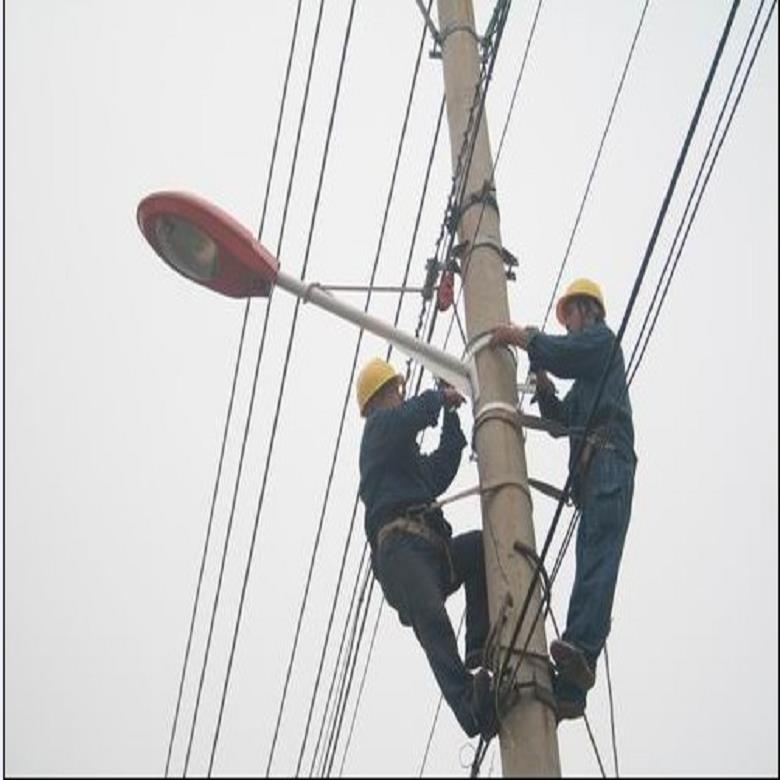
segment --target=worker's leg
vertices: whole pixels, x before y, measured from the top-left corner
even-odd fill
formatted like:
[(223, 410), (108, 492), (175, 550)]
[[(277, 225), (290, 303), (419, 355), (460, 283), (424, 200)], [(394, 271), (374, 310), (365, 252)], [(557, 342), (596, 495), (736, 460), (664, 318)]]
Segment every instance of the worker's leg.
[(489, 621), (482, 532), (477, 530), (456, 536), (451, 541), (451, 551), (455, 580), (447, 590), (447, 596), (456, 591), (463, 584), (465, 589), (466, 615), (465, 658), (467, 668), (476, 668), (482, 664), (482, 654), (489, 629)]
[(596, 458), (590, 473), (577, 535), (575, 579), (568, 609), (566, 630), (562, 638), (582, 649), (593, 671), (609, 631), (611, 612), (621, 557), (630, 516), (633, 491), (633, 465), (620, 458), (617, 454), (606, 452)]
[(459, 657), (455, 635), (444, 605), (444, 595), (449, 572), (443, 552), (431, 543), (420, 537), (407, 534), (394, 534), (383, 543), (377, 562), (377, 572), (387, 600), (398, 612), (403, 623), (412, 627), (426, 655), (443, 695), (465, 732), (470, 736), (478, 734), (478, 727), (472, 709), (473, 686), (472, 677)]

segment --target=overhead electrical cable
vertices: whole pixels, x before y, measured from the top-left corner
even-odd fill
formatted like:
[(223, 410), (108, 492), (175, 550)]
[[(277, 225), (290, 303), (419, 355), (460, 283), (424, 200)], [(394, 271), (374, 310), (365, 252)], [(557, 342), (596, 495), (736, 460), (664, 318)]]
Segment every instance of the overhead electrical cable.
[[(488, 28), (494, 29), (495, 43), (493, 48), (494, 54), (497, 50), (506, 19), (506, 15), (512, 0), (498, 0)], [(475, 91), (475, 100), (472, 104), (472, 114), (475, 101), (480, 103), (480, 109), (476, 126), (478, 129), (481, 118), (481, 111), (484, 107), (484, 92), (481, 101), (477, 99), (481, 91), (479, 85)], [(465, 183), (473, 154), (474, 145), (472, 141), (468, 155), (468, 160), (461, 189), (465, 191)], [(464, 144), (461, 149), (461, 158), (464, 150), (468, 146), (469, 133), (467, 129), (464, 135)], [(488, 70), (487, 81), (489, 82), (495, 58), (494, 56)], [(457, 172), (453, 179), (453, 189), (457, 191)], [(429, 342), (432, 335), (433, 325), (432, 321), (428, 337)], [(459, 204), (464, 194), (461, 192)], [(450, 236), (450, 248), (452, 244), (452, 236)], [(440, 242), (443, 235), (443, 230), (440, 234)], [(435, 310), (432, 318), (435, 320)], [(419, 391), (419, 379), (417, 389)], [(332, 757), (330, 763), (332, 764)]]
[[(510, 103), (508, 108), (495, 158), (492, 165), (490, 179), (494, 180), (500, 158), (507, 133), (526, 66), (531, 45), (536, 31), (538, 20), (542, 6), (542, 0), (538, 0), (536, 9), (524, 50)], [(462, 298), (466, 280), (467, 270), (462, 277), (457, 297), (453, 304), (454, 310), (449, 322), (442, 348), (446, 350), (452, 331), (458, 307)], [(474, 235), (478, 234), (487, 203), (482, 202), (481, 208)], [(464, 346), (467, 342), (467, 338), (463, 338)]]
[[(251, 299), (247, 299), (244, 311), (228, 406), (224, 428), (205, 541), (200, 566), (189, 630), (180, 680), (174, 717), (166, 758), (165, 777), (168, 776), (173, 745), (177, 727), (184, 684), (194, 630), (206, 560), (208, 551), (218, 490), (220, 482), (228, 432), (231, 419), (239, 368), (241, 361)], [(302, 0), (298, 0), (279, 109), (275, 135), (271, 156), (257, 240), (261, 240), (275, 165), (282, 122), (286, 101), (290, 74), (297, 38)]]
[[(372, 296), (372, 291), (379, 264), (389, 212), (395, 190), (398, 170), (406, 136), (409, 118), (416, 87), (425, 35), (425, 25), (422, 33), (400, 135), (377, 247), (363, 310), (368, 311)], [(356, 499), (348, 534), (327, 630), (306, 724), (305, 731), (299, 754), (297, 774), (304, 753), (317, 692), (332, 625), (332, 620), (340, 590), (344, 566), (351, 541), (357, 507)], [(352, 366), (344, 397), (338, 440), (331, 468), (335, 468), (335, 464), (338, 454), (341, 431), (351, 399), (351, 391), (364, 332), (361, 329), (356, 342)], [(441, 120), (442, 110), (440, 111), (436, 134), (437, 139)], [(396, 325), (400, 310), (400, 300), (396, 316)], [(430, 162), (425, 183), (426, 189), (430, 168)]]
[[(353, 615), (353, 609), (358, 593), (361, 576), (364, 572), (368, 549), (368, 541), (364, 543), (361, 559), (357, 570), (350, 600), (345, 617), (344, 626), (322, 715), (316, 743), (312, 755), (309, 770), (309, 778), (314, 775), (315, 766), (320, 756), (320, 749), (328, 721), (328, 715), (332, 713), (330, 707), (336, 685), (339, 668), (347, 639), (349, 625)], [(332, 625), (338, 593), (335, 596), (329, 618), (329, 629)], [(342, 577), (348, 545), (345, 545), (340, 573)], [(327, 645), (324, 645), (318, 674), (321, 674), (324, 655)], [(299, 765), (302, 760), (304, 743), (299, 756)], [(310, 705), (309, 718), (310, 722), (314, 701)], [(350, 532), (354, 526), (352, 522)], [(355, 504), (359, 499), (356, 496)], [(296, 775), (300, 774), (296, 770)]]
[[(757, 10), (718, 117), (679, 225), (673, 240), (670, 251), (657, 285), (626, 371), (628, 387), (632, 382), (648, 343), (682, 251), (716, 161), (748, 79), (776, 4), (775, 0), (766, 18), (760, 35), (727, 122), (713, 156), (681, 242), (677, 250), (672, 271), (667, 278), (663, 296), (655, 312), (652, 324), (636, 361), (635, 356), (665, 274), (695, 193), (718, 131), (734, 86), (757, 25), (765, 0), (761, 0)], [(605, 659), (608, 689), (613, 753), (616, 776), (619, 776), (619, 769), (615, 728), (614, 707), (611, 674), (607, 647), (605, 643)], [(559, 566), (568, 546), (579, 516), (576, 512), (563, 543), (550, 578), (551, 582), (555, 579)]]
[[(506, 118), (504, 122), (496, 155), (492, 165), (490, 180), (493, 180), (496, 172), (519, 91), (525, 71), (531, 46), (534, 39), (543, 0), (539, 0), (534, 14), (516, 79)], [(453, 304), (454, 309), (445, 336), (442, 349), (446, 350), (457, 314), (457, 308), (461, 299), (465, 283), (465, 277), (468, 272), (468, 266), (464, 270), (458, 295)], [(430, 746), (438, 720), (438, 716), (442, 701), (440, 697), (429, 735), (418, 776), (422, 776), (425, 767)], [(475, 235), (478, 233), (486, 205), (483, 201), (480, 212)], [(459, 161), (468, 142), (468, 134), (466, 132), (459, 157)], [(422, 379), (423, 369), (421, 366), (417, 382), (418, 391)], [(479, 97), (479, 92), (477, 89), (471, 109)], [(459, 327), (465, 344), (467, 340), (459, 323)], [(457, 177), (457, 172), (453, 179), (453, 188)], [(428, 332), (432, 335), (433, 329), (432, 324)], [(482, 94), (482, 106), (486, 95)], [(505, 16), (502, 25), (502, 30), (506, 20)], [(461, 164), (457, 163), (456, 172)], [(443, 230), (438, 240), (441, 241)], [(442, 224), (446, 225), (446, 221)]]
[[(631, 384), (642, 360), (668, 291), (678, 263), (714, 167), (740, 101), (765, 34), (776, 5), (776, 0), (770, 8), (727, 121), (709, 165), (708, 169), (681, 240), (679, 246), (676, 246), (716, 137), (741, 67), (758, 22), (765, 0), (761, 0), (734, 73), (694, 184), (692, 188), (663, 269), (637, 339), (626, 371), (628, 379), (627, 386)], [(668, 275), (660, 301), (655, 309), (651, 325), (640, 350), (639, 348), (660, 289), (673, 255), (674, 261)]]
[[(370, 567), (368, 566), (356, 615), (356, 619), (360, 614), (361, 605), (365, 603), (360, 620), (360, 626), (356, 634), (351, 638), (351, 661), (344, 667), (349, 670), (342, 685), (342, 695), (337, 708), (337, 715), (334, 728), (331, 737), (332, 748), (326, 754), (326, 760), (324, 776), (330, 777), (342, 730), (343, 722), (349, 695), (351, 689), (360, 648), (365, 629), (366, 618), (368, 614), (370, 601), (376, 580)], [(367, 590), (367, 594), (363, 602), (363, 593)]]
[[(512, 0), (497, 0), (482, 43), (483, 47), (479, 77), (477, 81), (452, 180), (452, 186), (436, 248), (437, 256), (446, 230), (448, 236), (442, 263), (445, 268), (452, 255), (453, 248), (467, 187), (477, 139), (483, 118), (487, 96)], [(427, 342), (431, 342), (437, 319), (438, 307), (433, 307), (431, 313), (430, 322), (427, 328)], [(415, 387), (415, 394), (419, 393), (424, 369), (421, 367)], [(464, 262), (463, 274), (467, 273), (469, 262)], [(453, 319), (457, 310), (457, 302), (453, 311)]]
[[(483, 47), (480, 68), (480, 75), (474, 88), (474, 93), (451, 181), (451, 187), (433, 256), (429, 263), (445, 265), (444, 261), (439, 262), (439, 255), (444, 243), (445, 235), (450, 234), (443, 257), (445, 261), (451, 256), (456, 226), (447, 229), (454, 215), (459, 214), (471, 164), (476, 138), (481, 120), (488, 88), (511, 0), (497, 0), (482, 43)], [(421, 338), (424, 321), (427, 334), (425, 340), (430, 344), (436, 321), (437, 309), (434, 305), (428, 313), (426, 300), (424, 298), (414, 336)], [(423, 371), (421, 366), (413, 393), (419, 394)], [(411, 360), (407, 365), (407, 382), (411, 374)]]
[[(228, 548), (231, 536), (236, 501), (256, 393), (258, 375), (263, 353), (272, 301), (271, 296), (266, 307), (265, 316), (256, 362), (250, 399), (233, 496), (210, 623), (206, 648), (201, 673), (185, 763), (185, 775), (189, 761), (201, 694), (208, 661), (216, 613), (218, 606)], [(276, 257), (280, 258), (287, 215), (296, 169), (302, 129), (305, 117), (314, 62), (318, 46), (324, 0), (321, 0), (311, 51), (309, 66), (299, 119), (293, 156), (283, 210), (283, 215), (277, 245)], [(257, 532), (260, 506), (262, 501), (262, 492), (255, 520), (248, 561), (239, 606), (238, 613), (219, 711), (212, 747), (208, 770), (210, 775), (213, 764), (219, 734), (225, 699), (234, 654), (238, 628), (242, 611), (248, 573)], [(279, 417), (275, 418), (271, 436), (273, 441), (274, 431)], [(273, 447), (269, 446), (269, 455)]]
[(361, 618), (361, 609), (364, 603), (366, 591), (371, 574), (370, 558), (364, 554), (369, 550), (366, 542), (364, 553), (355, 583), (347, 612), (337, 657), (334, 667), (326, 704), (324, 709), (316, 746), (312, 759), (312, 766), (317, 765), (316, 774), (322, 776), (325, 771), (344, 695), (351, 660), (355, 645), (355, 638)]
[[(722, 108), (693, 186), (664, 267), (664, 273), (673, 253), (690, 205), (697, 188), (716, 134), (747, 50), (752, 37), (765, 0), (761, 0), (725, 99)], [(672, 273), (667, 277), (661, 304), (670, 284), (676, 263), (679, 259), (702, 196), (737, 106), (770, 19), (776, 5), (775, 1), (767, 16), (761, 35), (754, 51), (737, 98), (732, 108), (728, 122), (720, 139), (703, 184), (699, 191), (698, 198), (684, 233), (682, 243), (678, 246)], [(646, 325), (651, 314), (665, 274), (662, 272), (644, 320), (643, 326), (626, 369), (627, 386), (631, 384), (648, 343), (652, 327), (648, 333), (638, 360), (634, 359)], [(580, 516), (575, 513), (563, 543), (550, 579), (554, 579), (573, 532), (573, 528)], [(654, 325), (660, 311), (660, 305), (655, 311)]]
[[(649, 0), (645, 0), (639, 20), (609, 113), (607, 120), (579, 209), (568, 243), (553, 293), (553, 299), (569, 254), (590, 190), (617, 105), (633, 55), (639, 35), (643, 27)], [(500, 141), (492, 168), (491, 178), (495, 175), (522, 78), (536, 27), (541, 6), (541, 0), (538, 4), (526, 44), (507, 115), (502, 131)], [(457, 307), (465, 285), (465, 276), (468, 272), (468, 266), (466, 266), (455, 307)], [(452, 314), (444, 344), (445, 350), (449, 339), (456, 312)], [(478, 232), (486, 205), (482, 203), (476, 232)], [(549, 306), (545, 317), (545, 325), (549, 312)]]
[[(334, 94), (324, 148), (315, 200), (305, 253), (304, 272), (308, 261), (315, 223), (327, 161), (329, 156), (330, 144), (341, 88), (345, 62), (353, 23), (356, 0), (351, 1)], [(285, 704), (287, 692), (300, 633), (303, 616), (310, 586), (314, 563), (324, 520), (325, 505), (323, 505), (315, 541), (315, 546), (305, 585), (303, 600), (300, 610), (290, 659), (287, 670), (266, 769), (266, 777), (270, 774), (274, 753)], [(288, 358), (297, 320), (301, 300), (297, 299), (288, 349)], [(277, 416), (283, 391), (287, 363), (286, 362), (277, 407)], [(326, 503), (329, 493), (333, 475), (333, 468), (331, 468), (326, 491)], [(342, 430), (340, 427), (338, 438), (339, 443)], [(263, 486), (265, 488), (265, 476)]]
[(590, 171), (586, 185), (558, 272), (542, 323), (542, 332), (545, 329), (564, 270), (566, 266), (582, 215), (590, 193), (592, 183), (599, 164), (606, 139), (610, 129), (615, 112), (633, 56), (638, 39), (644, 24), (646, 14), (649, 4), (649, 0), (645, 0), (641, 13), (612, 103), (593, 164)]
[[(648, 309), (638, 338), (626, 369), (627, 387), (632, 382), (647, 346), (667, 291), (671, 282), (676, 264), (679, 259), (705, 189), (740, 99), (776, 4), (775, 0), (767, 16), (758, 42), (755, 48), (727, 123), (711, 160), (708, 170), (686, 228), (682, 241), (678, 247), (672, 271), (666, 279), (663, 295), (654, 315), (653, 324), (647, 334), (638, 359), (636, 359), (637, 351), (653, 308), (694, 196), (711, 151), (734, 86), (754, 33), (765, 1), (761, 0), (757, 10), (718, 117), (696, 178), (672, 243), (671, 248)], [(607, 647), (605, 643), (605, 657), (610, 713), (612, 744), (615, 775), (619, 777), (619, 766), (616, 739), (612, 682)], [(550, 576), (550, 583), (554, 581), (579, 519), (579, 513), (575, 511)]]
[(339, 777), (343, 776), (344, 767), (351, 743), (355, 724), (367, 676), (369, 666), (373, 655), (373, 651), (384, 606), (386, 602), (382, 597), (377, 611), (374, 626), (361, 680), (351, 721), (347, 740), (340, 765), (339, 773)]
[[(429, 753), (443, 700), (443, 694), (440, 692), (432, 723), (431, 725), (419, 771), (418, 776), (422, 777), (426, 766)], [(466, 611), (464, 607), (456, 634), (456, 641), (458, 640), (462, 631), (465, 621)]]
[[(429, 180), (438, 140), (445, 106), (444, 98), (442, 98), (437, 118), (436, 126), (427, 165), (421, 194), (409, 249), (401, 288), (402, 292), (399, 297), (394, 318), (393, 325), (397, 327), (400, 318), (400, 314), (409, 273), (428, 187)], [(351, 613), (350, 607), (345, 624), (338, 656), (323, 716), (323, 721), (315, 750), (315, 758), (318, 752), (326, 715), (329, 710), (330, 702), (337, 671), (341, 656), (341, 651), (345, 639)], [(356, 494), (350, 524), (350, 532), (347, 539), (342, 560), (342, 572), (349, 546), (359, 501), (359, 494)], [(317, 679), (312, 699), (312, 708), (315, 698), (328, 641), (327, 637), (323, 647)], [(340, 589), (341, 575), (340, 574), (335, 593), (328, 630), (328, 636)], [(389, 345), (384, 360), (390, 361), (393, 350), (393, 346)], [(368, 662), (367, 661), (366, 674), (368, 670)]]
[[(753, 53), (728, 119), (708, 168), (707, 174), (699, 191), (697, 199), (676, 254), (672, 270), (666, 280), (664, 291), (641, 350), (636, 360), (637, 349), (671, 258), (707, 161), (748, 48), (753, 36), (765, 1), (761, 0), (756, 13), (726, 95), (698, 173), (693, 186), (656, 289), (650, 304), (640, 333), (626, 371), (628, 386), (632, 383), (650, 339), (677, 264), (684, 248), (689, 232), (721, 148), (730, 127), (734, 114), (739, 103), (776, 5), (774, 0), (765, 20), (760, 36)], [(605, 661), (606, 665), (615, 774), (619, 777), (619, 769), (617, 752), (612, 684), (607, 648), (605, 643)], [(550, 578), (552, 582), (557, 574), (557, 570), (569, 544), (573, 530), (579, 517), (577, 512), (573, 518)]]
[[(758, 21), (765, 1), (761, 0), (733, 76), (697, 176), (693, 185), (680, 223), (672, 243), (671, 249), (664, 266), (664, 272), (668, 266), (690, 206), (695, 193), (731, 94)], [(677, 248), (675, 263), (679, 260), (686, 239), (713, 168), (726, 135), (748, 78), (776, 3), (774, 0), (763, 26), (761, 35), (752, 56), (728, 120), (710, 163), (708, 171), (701, 188), (693, 211), (687, 225), (682, 242)], [(641, 331), (626, 370), (627, 386), (632, 382), (652, 331), (652, 326), (647, 335), (638, 361), (634, 360), (642, 335)], [(551, 574), (551, 581), (554, 580), (580, 515), (575, 512)], [(664, 277), (663, 272), (660, 277), (643, 323), (643, 330), (650, 316)], [(661, 303), (671, 282), (674, 269), (673, 265), (672, 272), (667, 278)], [(660, 311), (660, 305), (655, 311), (654, 325)]]
[[(188, 743), (183, 774), (186, 776), (194, 734), (213, 632), (214, 621), (219, 600), (226, 557), (231, 534), (235, 500), (234, 494), (223, 550), (217, 587), (211, 617), (207, 642), (198, 688)], [(238, 484), (253, 402), (259, 367), (262, 356), (271, 302), (269, 298), (266, 310), (256, 365), (252, 392), (239, 465)], [(287, 69), (280, 113), (277, 123), (277, 134), (281, 125), (289, 78), (289, 74), (297, 35), (300, 5), (298, 6)], [(288, 181), (285, 209), (290, 197), (295, 174), (298, 146), (296, 145)], [(274, 144), (268, 180), (272, 179), (277, 147), (278, 137)], [(241, 351), (249, 308), (249, 301), (245, 308), (239, 352)], [(299, 124), (299, 135), (304, 116), (308, 93), (308, 83), (305, 97), (303, 102)], [(258, 236), (262, 235), (266, 208), (267, 204), (264, 205)], [(281, 250), (281, 238), (276, 256), (278, 257)], [(238, 371), (239, 360), (236, 361), (236, 376)], [(316, 35), (312, 50), (316, 50)]]
[[(666, 214), (708, 94), (737, 10), (740, 0), (733, 0), (732, 6), (690, 124), (650, 238), (631, 293), (626, 310), (604, 371), (601, 377), (584, 429), (584, 433), (572, 463), (576, 463), (584, 443), (592, 429), (596, 410), (603, 394), (605, 385), (635, 303)], [(498, 679), (502, 682), (507, 669), (510, 655), (515, 652), (520, 629), (524, 620), (564, 505), (571, 489), (572, 474), (570, 470), (553, 519), (518, 616), (508, 648), (502, 660)], [(522, 650), (511, 674), (509, 686), (513, 685), (530, 641), (534, 627), (544, 606), (540, 604)]]
[(607, 679), (610, 716), (610, 722), (612, 742), (615, 777), (620, 777), (616, 737), (615, 717), (614, 712), (614, 704), (611, 673), (609, 659), (608, 644), (605, 640), (604, 650), (606, 671)]

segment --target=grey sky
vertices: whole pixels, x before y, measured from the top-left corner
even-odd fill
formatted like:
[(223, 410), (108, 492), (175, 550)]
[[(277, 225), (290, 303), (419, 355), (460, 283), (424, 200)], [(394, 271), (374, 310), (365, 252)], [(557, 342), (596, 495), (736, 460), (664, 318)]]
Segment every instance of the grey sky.
[[(134, 224), (138, 200), (155, 189), (183, 189), (202, 194), (257, 230), (295, 8), (294, 2), (134, 2), (14, 0), (6, 4), (5, 469), (5, 766), (8, 775), (162, 775), (217, 463), (244, 305), (188, 284), (155, 257)], [(639, 460), (634, 506), (609, 639), (622, 772), (629, 774), (777, 774), (777, 711), (777, 274), (777, 19), (775, 13), (632, 392)], [(356, 339), (353, 328), (307, 306), (299, 320), (215, 765), (216, 775), (253, 775), (264, 771)], [(538, 324), (544, 312), (643, 3), (547, 3), (544, 7), (496, 177), (504, 243), (520, 258), (518, 281), (508, 289), (514, 319)], [(652, 2), (564, 278), (587, 274), (603, 282), (611, 324), (617, 327), (728, 11), (728, 2)], [(373, 260), (422, 22), (414, 1), (359, 1), (307, 275), (319, 281), (364, 284)], [(417, 773), (438, 695), (422, 651), (391, 610), (384, 610), (345, 774)], [(274, 301), (190, 768), (195, 776), (206, 772), (294, 301), (281, 293)], [(274, 762), (274, 773), (289, 774), (295, 765), (356, 486), (360, 420), (351, 401), (299, 651)], [(288, 272), (300, 272), (348, 8), (347, 0), (327, 4), (281, 259)], [(181, 772), (232, 494), (265, 303), (252, 309), (171, 772)], [(405, 262), (442, 87), (440, 62), (425, 57), (376, 282), (397, 284)], [(743, 2), (625, 342), (631, 349), (757, 4)], [(263, 241), (275, 252), (317, 4), (306, 0)], [(488, 103), (488, 123), (495, 151), (536, 3), (513, 3)], [(437, 236), (449, 187), (449, 146), (442, 134), (411, 272), (418, 285)], [(426, 769), (431, 774), (465, 774), (458, 756), (466, 740), (444, 708)], [(558, 729), (565, 774), (599, 773), (582, 722)], [(531, 475), (563, 481), (566, 446), (529, 433), (527, 454)], [(609, 760), (609, 717), (603, 666), (588, 708), (602, 755)], [(479, 505), (471, 498), (446, 513), (457, 531), (479, 526)], [(570, 555), (557, 582), (553, 607), (562, 622), (574, 569)], [(363, 540), (361, 510), (345, 580), (351, 589)], [(547, 531), (554, 504), (535, 500), (537, 540)], [(465, 459), (453, 490), (476, 483), (476, 466)], [(412, 295), (404, 306), (402, 326), (413, 330), (420, 300)], [(396, 298), (383, 295), (371, 311), (392, 318)], [(493, 4), (476, 0), (478, 20), (484, 26)], [(367, 336), (361, 360), (385, 349)], [(457, 621), (463, 600), (455, 596), (450, 611)]]

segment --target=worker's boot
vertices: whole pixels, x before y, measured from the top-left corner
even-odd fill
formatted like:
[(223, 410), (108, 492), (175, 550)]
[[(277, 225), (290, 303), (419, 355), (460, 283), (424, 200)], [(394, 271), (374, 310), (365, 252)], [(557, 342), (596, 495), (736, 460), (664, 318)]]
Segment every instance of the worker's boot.
[(464, 664), (467, 670), (472, 671), (476, 670), (483, 666), (483, 658), (484, 652), (482, 648), (479, 648), (474, 650), (470, 650), (466, 652)]
[(498, 720), (495, 707), (495, 698), (492, 677), (487, 669), (483, 668), (473, 676), (472, 703), (472, 712), (482, 738), (488, 742), (498, 733)]
[(560, 677), (585, 692), (591, 689), (595, 683), (595, 674), (582, 650), (571, 643), (557, 639), (551, 642), (550, 653), (556, 665)]
[(586, 696), (584, 692), (573, 684), (567, 682), (559, 675), (555, 675), (553, 679), (553, 691), (556, 703), (556, 721), (576, 719), (584, 715), (586, 703)]

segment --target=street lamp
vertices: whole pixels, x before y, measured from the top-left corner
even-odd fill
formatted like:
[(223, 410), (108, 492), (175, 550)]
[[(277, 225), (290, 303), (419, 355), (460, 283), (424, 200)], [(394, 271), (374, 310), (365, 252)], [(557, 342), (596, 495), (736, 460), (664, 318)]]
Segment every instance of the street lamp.
[(225, 295), (238, 298), (255, 297), (268, 297), (274, 287), (279, 287), (384, 339), (476, 402), (478, 390), (473, 354), (484, 345), (485, 338), (476, 341), (464, 362), (338, 299), (315, 282), (308, 283), (281, 271), (277, 259), (245, 228), (220, 208), (192, 194), (177, 192), (160, 192), (146, 196), (138, 206), (137, 217), (140, 229), (155, 251), (170, 267), (190, 280)]

